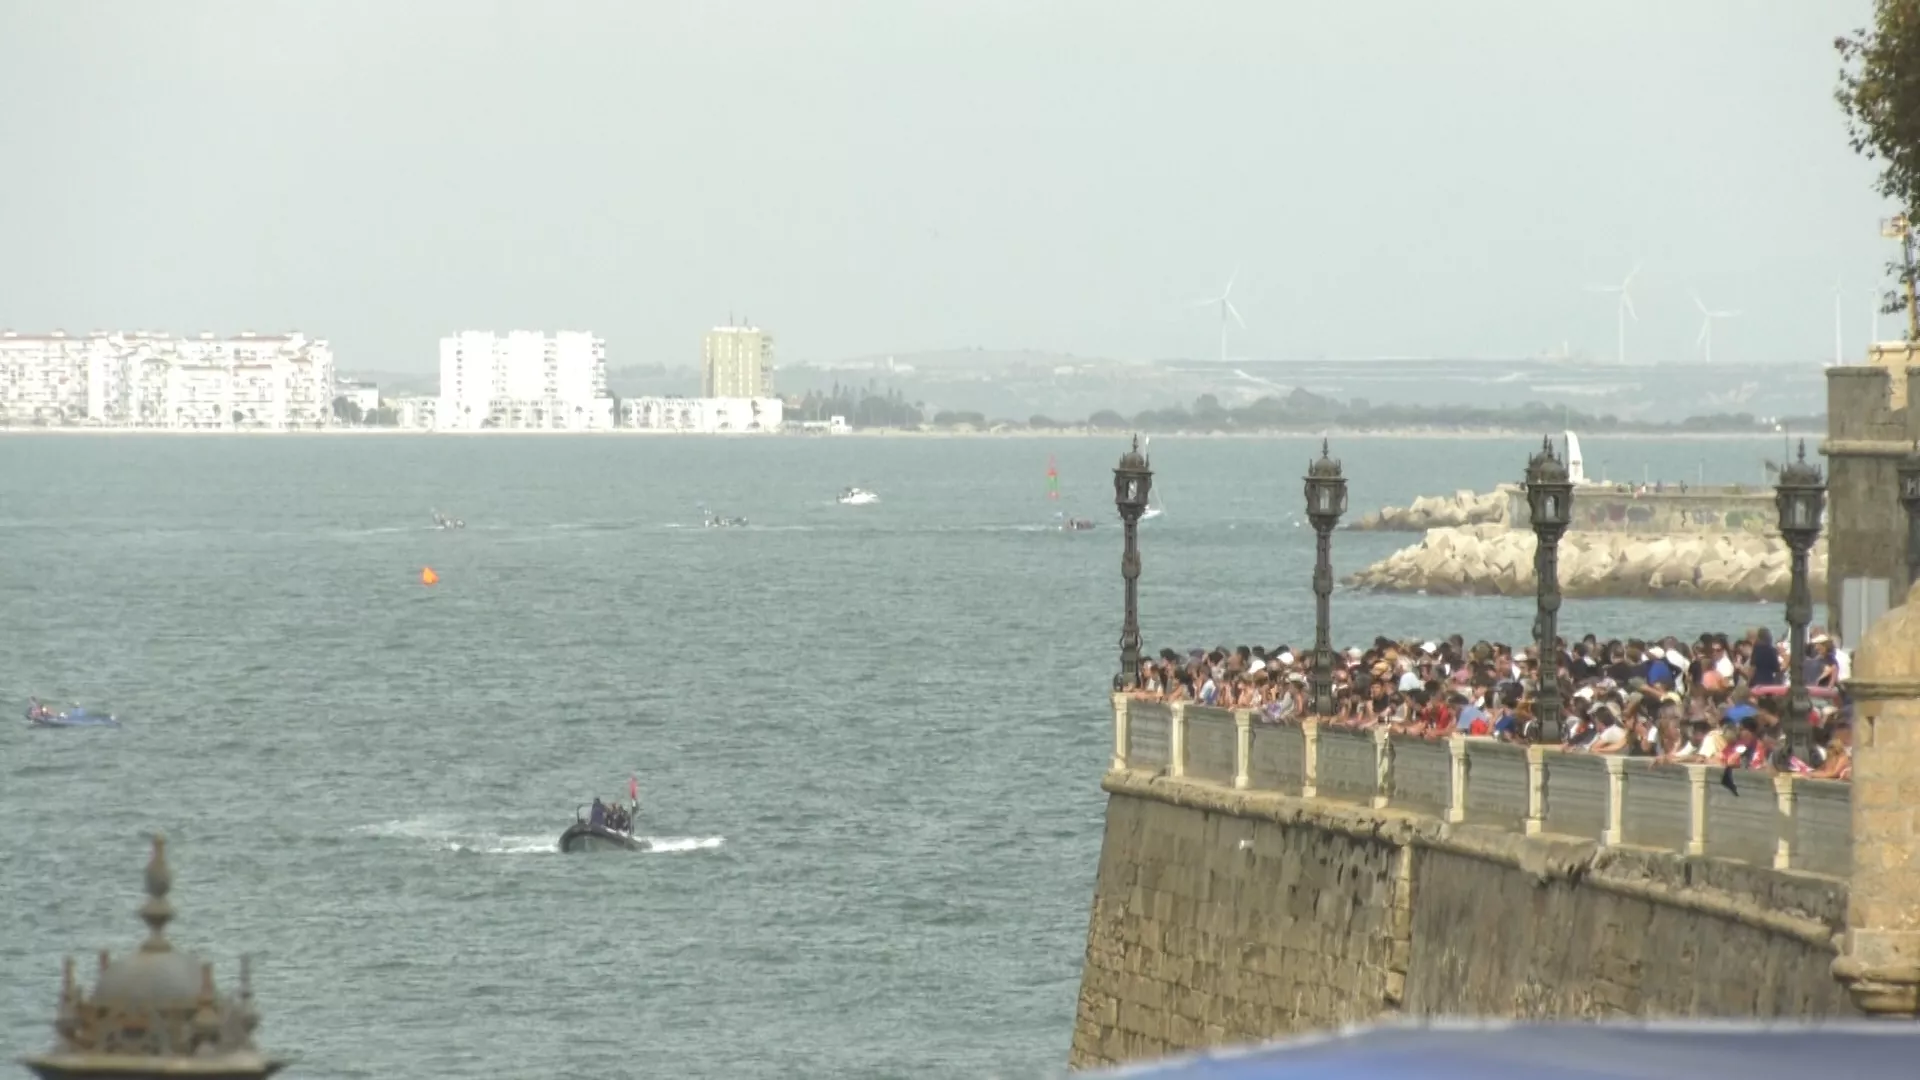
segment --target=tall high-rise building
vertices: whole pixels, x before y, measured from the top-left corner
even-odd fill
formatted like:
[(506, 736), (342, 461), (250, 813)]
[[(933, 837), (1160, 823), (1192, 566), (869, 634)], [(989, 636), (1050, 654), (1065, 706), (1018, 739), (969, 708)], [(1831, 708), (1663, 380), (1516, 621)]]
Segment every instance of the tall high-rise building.
[(604, 342), (590, 333), (565, 331), (549, 336), (537, 332), (514, 331), (504, 335), (469, 330), (440, 340), (440, 396), (434, 411), (435, 427), (445, 430), (479, 430), (485, 428), (516, 430), (598, 430), (613, 426), (613, 409), (606, 382)]
[(715, 328), (706, 333), (703, 346), (701, 396), (709, 398), (765, 398), (773, 395), (773, 338), (756, 327), (727, 326)]

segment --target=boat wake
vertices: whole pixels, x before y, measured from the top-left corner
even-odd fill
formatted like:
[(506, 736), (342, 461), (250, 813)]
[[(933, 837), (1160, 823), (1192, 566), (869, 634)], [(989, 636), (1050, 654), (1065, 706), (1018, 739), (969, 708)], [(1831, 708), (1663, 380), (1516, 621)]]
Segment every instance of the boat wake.
[[(536, 855), (559, 854), (558, 831), (534, 835), (518, 834), (494, 834), (458, 828), (448, 816), (430, 816), (421, 818), (401, 819), (357, 827), (352, 831), (357, 835), (380, 839), (409, 841), (455, 853), (481, 855)], [(642, 836), (649, 846), (647, 854), (673, 854), (717, 849), (724, 843), (724, 837), (684, 837)]]

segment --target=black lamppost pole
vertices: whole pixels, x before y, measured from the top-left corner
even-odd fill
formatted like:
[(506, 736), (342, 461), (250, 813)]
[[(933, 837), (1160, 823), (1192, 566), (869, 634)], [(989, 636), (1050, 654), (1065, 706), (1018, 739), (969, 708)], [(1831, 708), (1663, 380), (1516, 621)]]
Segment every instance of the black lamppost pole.
[(1797, 460), (1781, 468), (1776, 486), (1776, 504), (1781, 535), (1791, 550), (1791, 577), (1786, 609), (1790, 637), (1789, 682), (1786, 729), (1789, 751), (1805, 762), (1810, 756), (1810, 698), (1805, 683), (1805, 658), (1809, 625), (1812, 615), (1808, 567), (1809, 552), (1819, 536), (1826, 492), (1820, 468), (1806, 463), (1804, 440), (1799, 441)]
[(1327, 442), (1324, 438), (1320, 458), (1311, 462), (1305, 480), (1308, 517), (1316, 533), (1316, 559), (1313, 582), (1316, 604), (1314, 659), (1311, 675), (1312, 709), (1316, 716), (1331, 716), (1335, 712), (1330, 635), (1330, 597), (1333, 583), (1330, 550), (1331, 534), (1347, 506), (1347, 489), (1339, 461), (1330, 457)]
[(1123, 523), (1124, 542), (1122, 564), (1124, 584), (1124, 621), (1120, 640), (1121, 670), (1115, 681), (1116, 690), (1131, 690), (1138, 686), (1141, 642), (1137, 609), (1137, 586), (1141, 565), (1137, 542), (1137, 528), (1149, 501), (1152, 482), (1152, 474), (1148, 458), (1141, 452), (1139, 437), (1134, 435), (1131, 449), (1121, 458), (1114, 472), (1116, 507)]
[(1912, 451), (1902, 459), (1898, 467), (1901, 503), (1907, 514), (1908, 525), (1906, 551), (1907, 585), (1909, 589), (1920, 580), (1920, 441), (1916, 441)]
[(1556, 617), (1562, 601), (1557, 573), (1557, 545), (1571, 521), (1572, 485), (1566, 465), (1554, 453), (1550, 437), (1545, 437), (1541, 451), (1530, 458), (1525, 481), (1532, 528), (1536, 535), (1535, 572), (1537, 587), (1537, 610), (1534, 631), (1540, 674), (1535, 709), (1543, 741), (1559, 743), (1561, 736), (1562, 703), (1558, 685), (1559, 654)]

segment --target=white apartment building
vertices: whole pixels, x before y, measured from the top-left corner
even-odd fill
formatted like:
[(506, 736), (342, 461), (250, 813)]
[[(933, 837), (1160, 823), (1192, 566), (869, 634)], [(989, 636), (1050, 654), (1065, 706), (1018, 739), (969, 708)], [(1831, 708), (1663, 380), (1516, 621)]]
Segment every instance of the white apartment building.
[(773, 338), (756, 327), (727, 326), (714, 328), (706, 333), (703, 341), (701, 394), (706, 398), (730, 399), (755, 399), (772, 396)]
[(204, 430), (282, 430), (331, 426), (335, 365), (329, 345), (294, 333), (270, 336), (244, 332), (236, 337), (218, 337), (208, 332), (191, 339), (144, 332), (34, 335), (0, 332), (0, 419), (10, 423), (85, 423), (104, 426)]
[(565, 331), (548, 336), (538, 332), (513, 331), (503, 335), (481, 331), (466, 331), (440, 340), (440, 393), (433, 421), (438, 430), (604, 430), (613, 426), (613, 402), (607, 391), (604, 342), (590, 333)]
[(98, 334), (72, 338), (60, 332), (44, 335), (26, 335), (8, 331), (0, 334), (0, 420), (9, 423), (80, 423), (89, 417), (90, 378), (96, 353), (104, 352)]
[(621, 426), (639, 430), (707, 434), (740, 432), (767, 433), (778, 432), (784, 423), (783, 402), (778, 397), (726, 398), (641, 397), (621, 400), (620, 405)]

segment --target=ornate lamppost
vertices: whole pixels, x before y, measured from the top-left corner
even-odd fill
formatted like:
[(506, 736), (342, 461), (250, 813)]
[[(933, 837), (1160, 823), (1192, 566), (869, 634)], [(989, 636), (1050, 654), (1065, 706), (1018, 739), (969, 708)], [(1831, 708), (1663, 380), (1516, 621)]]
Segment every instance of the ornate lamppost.
[(1898, 465), (1900, 500), (1907, 514), (1908, 524), (1906, 555), (1909, 588), (1920, 580), (1920, 441), (1916, 441), (1912, 450)]
[(1790, 752), (1806, 761), (1810, 755), (1810, 698), (1805, 685), (1805, 656), (1812, 609), (1808, 567), (1809, 553), (1820, 533), (1826, 490), (1820, 468), (1806, 462), (1804, 440), (1800, 441), (1797, 460), (1780, 469), (1776, 486), (1776, 505), (1781, 535), (1791, 550), (1791, 580), (1785, 613), (1790, 627), (1789, 693), (1787, 710), (1786, 733)]
[(1332, 673), (1332, 650), (1330, 642), (1330, 596), (1332, 589), (1332, 570), (1330, 556), (1330, 536), (1347, 507), (1347, 489), (1339, 461), (1330, 457), (1327, 442), (1324, 438), (1320, 458), (1311, 462), (1305, 478), (1305, 491), (1308, 517), (1316, 533), (1316, 559), (1313, 582), (1316, 604), (1314, 662), (1311, 676), (1312, 708), (1316, 716), (1332, 716), (1335, 710)]
[(1557, 546), (1572, 520), (1572, 485), (1566, 465), (1555, 455), (1550, 437), (1544, 437), (1541, 451), (1529, 459), (1525, 483), (1532, 528), (1536, 535), (1535, 574), (1537, 585), (1537, 612), (1533, 629), (1539, 661), (1540, 678), (1535, 707), (1543, 741), (1558, 743), (1561, 737), (1562, 701), (1557, 683), (1559, 662), (1557, 615), (1562, 602), (1557, 571)]
[(1122, 564), (1125, 599), (1123, 630), (1120, 640), (1121, 668), (1114, 685), (1118, 692), (1137, 688), (1141, 645), (1137, 609), (1137, 581), (1140, 574), (1140, 557), (1137, 545), (1137, 527), (1148, 505), (1152, 483), (1152, 474), (1147, 456), (1141, 452), (1139, 438), (1136, 433), (1131, 448), (1120, 460), (1114, 471), (1116, 507), (1123, 523), (1124, 542)]

